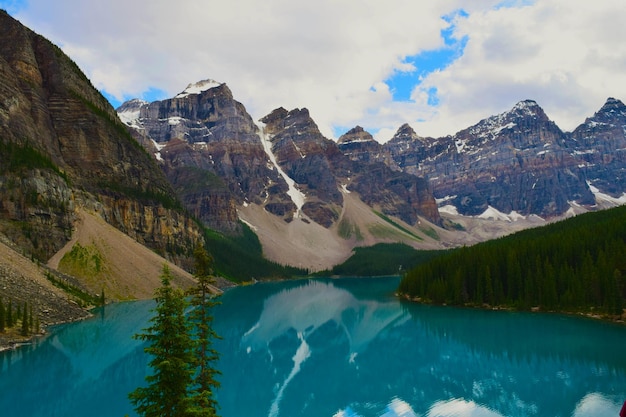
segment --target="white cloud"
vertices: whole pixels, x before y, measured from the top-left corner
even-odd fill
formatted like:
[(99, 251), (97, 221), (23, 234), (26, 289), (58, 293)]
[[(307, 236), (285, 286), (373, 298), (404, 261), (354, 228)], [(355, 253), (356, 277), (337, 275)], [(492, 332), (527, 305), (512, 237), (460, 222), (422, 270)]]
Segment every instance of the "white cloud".
[(543, 0), (522, 8), (490, 10), (474, 13), (457, 24), (456, 36), (468, 36), (464, 56), (442, 72), (430, 74), (422, 87), (433, 86), (438, 89), (441, 103), (437, 117), (423, 125), (440, 133), (452, 133), (492, 114), (504, 111), (520, 100), (528, 98), (536, 100), (553, 120), (564, 130), (572, 130), (599, 109), (608, 96), (626, 99), (626, 46), (620, 40), (626, 36), (626, 27), (620, 23), (626, 16), (626, 10), (620, 1)]
[[(620, 0), (543, 0), (539, 1), (453, 0), (418, 2), (411, 0), (321, 0), (313, 3), (290, 0), (230, 0), (130, 1), (31, 0), (17, 17), (25, 24), (60, 45), (78, 63), (95, 85), (120, 99), (140, 96), (149, 89), (162, 89), (171, 97), (183, 90), (188, 83), (207, 78), (225, 82), (256, 119), (279, 107), (307, 107), (325, 135), (332, 136), (333, 126), (353, 127), (357, 123), (376, 133), (379, 140), (405, 122), (410, 122), (419, 134), (436, 136), (453, 133), (487, 116), (507, 110), (521, 99), (534, 98), (559, 125), (568, 130), (598, 109), (609, 95), (626, 99), (626, 52), (624, 19), (626, 11)], [(429, 74), (413, 94), (411, 102), (395, 102), (384, 81), (396, 71), (413, 71), (404, 58), (445, 46), (440, 31), (450, 25), (443, 18), (462, 8), (468, 15), (455, 18), (455, 36), (468, 38), (464, 55), (444, 70)], [(436, 88), (440, 105), (429, 106), (427, 89)]]

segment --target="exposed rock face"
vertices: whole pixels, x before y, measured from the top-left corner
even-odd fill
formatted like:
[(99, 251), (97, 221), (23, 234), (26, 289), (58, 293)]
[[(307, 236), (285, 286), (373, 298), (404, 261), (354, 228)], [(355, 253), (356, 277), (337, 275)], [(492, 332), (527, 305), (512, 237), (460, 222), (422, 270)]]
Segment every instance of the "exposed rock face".
[(592, 205), (596, 202), (586, 182), (586, 173), (579, 168), (580, 160), (568, 145), (568, 138), (533, 100), (519, 102), (511, 111), (483, 120), (477, 124), (454, 135), (437, 139), (424, 139), (401, 130), (387, 145), (395, 161), (404, 171), (426, 176), (430, 180), (435, 196), (456, 207), (462, 215), (480, 215), (490, 206), (504, 213), (515, 211), (523, 215), (536, 214), (546, 218), (562, 214), (570, 208), (570, 201), (582, 205)]
[[(358, 193), (364, 202), (386, 214), (397, 216), (408, 223), (414, 225), (420, 215), (435, 223), (440, 221), (438, 210), (427, 182), (421, 178), (393, 171), (385, 164), (377, 161), (379, 157), (373, 154), (366, 155), (366, 149), (380, 149), (380, 145), (369, 140), (371, 135), (359, 128), (354, 129), (338, 144), (322, 136), (306, 109), (296, 109), (288, 112), (280, 107), (262, 120), (273, 135), (272, 141), (274, 150), (281, 164), (307, 195), (307, 202), (303, 208), (304, 212), (317, 222), (327, 227), (338, 218), (343, 199), (340, 190), (341, 186)], [(341, 149), (350, 149), (354, 151), (346, 155)]]
[(409, 124), (404, 124), (399, 128), (394, 136), (391, 140), (384, 144), (385, 151), (389, 153), (393, 162), (391, 165), (397, 169), (409, 172), (419, 172), (419, 168), (415, 170), (415, 167), (419, 167), (421, 162), (428, 157), (427, 154), (437, 154), (444, 153), (449, 147), (445, 140), (439, 140), (432, 138), (425, 138), (418, 135)]
[(284, 108), (279, 108), (261, 120), (266, 126), (266, 130), (271, 136), (272, 151), (275, 155), (278, 163), (290, 178), (298, 184), (298, 188), (306, 195), (306, 202), (302, 208), (303, 212), (313, 220), (327, 228), (338, 218), (343, 200), (340, 190), (337, 175), (342, 176), (338, 169), (343, 161), (336, 160), (343, 157), (335, 143), (322, 135), (317, 126), (311, 118), (307, 109), (295, 109), (288, 112)]
[(338, 143), (340, 150), (354, 162), (383, 162), (393, 167), (394, 162), (390, 154), (380, 143), (376, 141), (370, 133), (366, 131), (360, 126), (359, 125), (347, 132), (339, 138)]
[(619, 197), (626, 192), (626, 106), (619, 100), (610, 97), (601, 109), (572, 132), (570, 136), (569, 146), (582, 168), (581, 169), (592, 186), (604, 193), (615, 197)]
[(193, 242), (200, 238), (200, 232), (190, 219), (172, 209), (177, 203), (173, 189), (154, 161), (130, 135), (125, 127), (118, 119), (115, 111), (69, 58), (47, 40), (31, 31), (2, 11), (0, 15), (0, 133), (0, 154), (4, 162), (0, 170), (0, 229), (24, 250), (45, 261), (70, 238), (75, 217), (74, 210), (77, 204), (91, 207), (117, 227), (139, 241), (164, 254), (169, 240), (180, 243)]
[[(186, 207), (211, 227), (225, 232), (238, 233), (237, 206), (253, 203), (290, 223), (300, 210), (310, 220), (328, 228), (338, 220), (343, 206), (342, 186), (360, 192), (363, 201), (390, 215), (397, 215), (413, 225), (420, 214), (435, 222), (439, 221), (437, 208), (427, 183), (413, 176), (392, 171), (380, 161), (386, 159), (363, 150), (360, 157), (346, 157), (338, 145), (322, 135), (306, 109), (277, 109), (262, 119), (260, 125), (255, 124), (240, 103), (234, 100), (231, 92), (225, 84), (207, 81), (188, 86), (186, 91), (171, 99), (152, 103), (133, 100), (118, 108), (119, 116), (135, 131), (135, 135), (147, 149), (154, 153)], [(383, 150), (362, 128), (355, 136), (370, 137), (368, 145)], [(343, 146), (351, 146), (346, 138)], [(392, 162), (388, 153), (386, 160)]]
[(149, 103), (133, 100), (122, 105), (118, 110), (121, 118), (135, 130), (135, 134), (147, 148), (156, 154), (175, 189), (188, 208), (209, 227), (231, 233), (238, 233), (240, 227), (236, 210), (238, 204), (250, 203), (265, 204), (267, 209), (278, 214), (293, 213), (295, 208), (286, 194), (287, 185), (270, 163), (259, 137), (259, 130), (241, 103), (235, 101), (227, 85), (209, 81), (191, 85), (182, 93), (171, 99)]

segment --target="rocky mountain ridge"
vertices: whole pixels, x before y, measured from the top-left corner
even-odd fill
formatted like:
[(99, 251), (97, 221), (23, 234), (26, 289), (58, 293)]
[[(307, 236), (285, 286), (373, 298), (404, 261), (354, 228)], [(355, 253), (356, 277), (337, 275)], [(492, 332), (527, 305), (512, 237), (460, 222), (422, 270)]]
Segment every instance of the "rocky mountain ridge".
[[(307, 109), (276, 109), (256, 123), (235, 99), (226, 84), (206, 80), (189, 86), (185, 91), (171, 99), (151, 103), (129, 101), (116, 110), (133, 132), (134, 136), (156, 155), (183, 200), (206, 224), (223, 231), (237, 233), (237, 219), (247, 220), (242, 214), (249, 205), (257, 205), (288, 224), (295, 220), (317, 224), (338, 234), (345, 217), (345, 193), (354, 192), (374, 213), (403, 221), (409, 228), (416, 228), (422, 218), (442, 233), (441, 226), (455, 229), (459, 216), (509, 222), (525, 218), (534, 224), (533, 216), (549, 220), (579, 212), (619, 204), (626, 187), (621, 179), (625, 168), (623, 161), (624, 135), (619, 129), (626, 124), (624, 104), (611, 98), (602, 109), (573, 132), (563, 132), (533, 100), (523, 100), (509, 111), (488, 118), (451, 136), (436, 138), (422, 138), (407, 124), (401, 126), (389, 142), (381, 144), (360, 126), (350, 130), (336, 142), (322, 136)], [(190, 177), (197, 186), (194, 193), (184, 193)], [(466, 240), (453, 238), (451, 242), (439, 241), (442, 246)], [(197, 181), (197, 175), (210, 177), (212, 181)], [(492, 237), (508, 232), (499, 228)], [(251, 223), (257, 232), (264, 225)], [(180, 175), (193, 170), (196, 176)], [(413, 246), (422, 247), (420, 242), (412, 241)]]
[(383, 146), (391, 155), (397, 169), (428, 178), (440, 205), (464, 215), (476, 216), (493, 209), (503, 213), (523, 216), (536, 215), (548, 219), (564, 215), (570, 211), (591, 210), (620, 203), (626, 191), (624, 153), (626, 149), (626, 138), (624, 134), (626, 105), (610, 97), (600, 110), (571, 133), (563, 132), (545, 113), (537, 103), (531, 100), (521, 101), (509, 111), (488, 118), (451, 136), (440, 138), (421, 138), (407, 126), (402, 127), (391, 140)]
[[(306, 109), (277, 109), (255, 124), (241, 104), (233, 99), (232, 94), (226, 85), (212, 82), (201, 82), (207, 89), (198, 88), (191, 93), (180, 94), (173, 98), (148, 104), (135, 101), (125, 103), (118, 110), (120, 117), (135, 131), (134, 135), (158, 157), (167, 173), (191, 169), (198, 169), (220, 178), (228, 185), (228, 189), (237, 205), (256, 204), (287, 222), (299, 216), (328, 228), (339, 220), (343, 205), (342, 189), (357, 191), (368, 204), (378, 207), (383, 213), (399, 217), (408, 223), (414, 224), (420, 215), (435, 223), (439, 222), (439, 216), (427, 183), (413, 176), (390, 170), (386, 165), (377, 162), (364, 166), (346, 157), (335, 142), (324, 137)], [(200, 217), (209, 225), (213, 224), (207, 213), (200, 213)]]
[(155, 161), (130, 134), (109, 103), (92, 85), (76, 65), (57, 47), (0, 10), (0, 162), (0, 236), (32, 260), (45, 263), (71, 239), (79, 220), (78, 211), (84, 210), (95, 214), (139, 243), (182, 265), (188, 266), (194, 245), (203, 240), (203, 233), (194, 220), (185, 213), (171, 185)]

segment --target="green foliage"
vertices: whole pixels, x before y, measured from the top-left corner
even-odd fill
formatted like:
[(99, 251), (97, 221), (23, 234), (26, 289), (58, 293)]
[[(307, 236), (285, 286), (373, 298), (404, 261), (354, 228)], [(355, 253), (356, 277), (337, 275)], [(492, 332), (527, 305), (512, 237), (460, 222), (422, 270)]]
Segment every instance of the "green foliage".
[(22, 321), (21, 332), (22, 336), (28, 336), (30, 333), (30, 327), (29, 323), (30, 323), (28, 314), (27, 305), (25, 301), (23, 310)]
[(188, 166), (176, 168), (174, 171), (168, 173), (169, 176), (174, 178), (173, 183), (179, 196), (204, 192), (208, 189), (215, 190), (223, 190), (227, 192), (228, 188), (224, 180), (218, 175), (207, 170), (196, 167)]
[(588, 312), (593, 311), (608, 314), (622, 314), (626, 298), (626, 206), (582, 215), (540, 228), (532, 229), (489, 242), (452, 251), (410, 271), (403, 277), (399, 289), (401, 293), (435, 303), (504, 306), (528, 309), (535, 307), (551, 311)]
[(382, 219), (391, 225), (412, 237), (417, 240), (422, 241), (420, 240), (424, 240), (408, 229), (400, 225), (384, 214), (377, 211), (374, 211), (375, 214)]
[(60, 170), (58, 166), (52, 162), (50, 158), (28, 144), (20, 144), (9, 142), (0, 141), (0, 173), (17, 173), (24, 170), (41, 169), (46, 169), (52, 171), (69, 183), (69, 180), (66, 174)]
[(135, 407), (136, 412), (147, 417), (212, 417), (217, 416), (216, 410), (218, 405), (214, 398), (214, 391), (219, 385), (215, 378), (219, 373), (213, 366), (219, 357), (218, 352), (212, 348), (212, 341), (219, 337), (212, 328), (213, 319), (210, 310), (216, 303), (211, 294), (212, 276), (212, 257), (202, 248), (197, 248), (194, 253), (198, 285), (190, 290), (192, 310), (187, 318), (184, 313), (189, 305), (182, 290), (173, 288), (171, 284), (172, 275), (165, 264), (161, 275), (162, 285), (156, 292), (156, 314), (151, 320), (151, 326), (135, 337), (148, 343), (143, 350), (153, 358), (149, 363), (154, 373), (146, 377), (147, 386), (138, 388), (129, 394), (129, 398)]
[(192, 308), (189, 317), (189, 321), (192, 325), (195, 344), (195, 365), (197, 369), (194, 379), (191, 397), (193, 415), (211, 417), (217, 415), (218, 404), (214, 397), (214, 392), (220, 385), (216, 378), (221, 373), (213, 366), (219, 360), (219, 354), (213, 347), (213, 341), (220, 338), (212, 327), (213, 319), (211, 309), (218, 304), (212, 293), (211, 288), (214, 283), (213, 270), (213, 259), (204, 248), (199, 246), (194, 250), (195, 266), (195, 274), (198, 284), (190, 291)]
[(353, 237), (358, 241), (363, 241), (363, 236), (358, 226), (352, 223), (348, 219), (344, 218), (340, 222), (338, 226), (338, 235), (343, 238), (347, 240)]
[(29, 313), (29, 331), (34, 331), (35, 327), (35, 323), (33, 311), (33, 307), (31, 303)]
[(228, 237), (206, 228), (205, 239), (206, 245), (214, 256), (215, 261), (214, 268), (216, 274), (230, 279), (237, 282), (249, 281), (253, 278), (288, 278), (300, 275), (306, 275), (308, 271), (298, 268), (280, 265), (263, 258), (262, 247), (256, 235), (247, 225), (243, 224), (243, 234), (238, 237)]
[(392, 275), (399, 274), (402, 270), (406, 270), (414, 267), (436, 256), (440, 255), (443, 251), (419, 251), (405, 244), (399, 243), (382, 243), (369, 247), (361, 247), (355, 248), (354, 254), (347, 260), (343, 263), (334, 267), (331, 272), (333, 275), (352, 276), (373, 276)]
[(0, 332), (4, 332), (5, 331), (6, 321), (4, 304), (3, 303), (1, 298), (0, 300)]
[(9, 328), (13, 327), (14, 323), (13, 316), (13, 311), (12, 300), (9, 299), (8, 306), (6, 312), (6, 327)]
[(0, 333), (9, 332), (11, 333), (11, 337), (19, 335), (26, 337), (34, 333), (39, 333), (39, 320), (33, 312), (33, 305), (26, 302), (18, 305), (16, 309), (13, 308), (13, 303), (10, 298), (6, 307), (1, 298), (0, 300)]
[(128, 395), (138, 414), (148, 417), (180, 417), (189, 415), (188, 410), (190, 403), (188, 396), (188, 388), (191, 384), (194, 372), (194, 357), (190, 348), (192, 341), (189, 325), (185, 317), (185, 310), (188, 305), (182, 291), (171, 286), (172, 277), (168, 267), (164, 265), (161, 277), (162, 285), (156, 292), (156, 302), (155, 315), (150, 321), (151, 325), (135, 338), (148, 342), (144, 351), (151, 356), (150, 366), (154, 373), (145, 377), (148, 387), (139, 387)]
[(98, 185), (102, 190), (111, 192), (116, 194), (120, 194), (136, 200), (144, 202), (157, 203), (161, 204), (164, 208), (179, 211), (183, 210), (181, 202), (175, 197), (164, 191), (150, 188), (144, 189), (137, 187), (130, 187), (117, 183), (105, 181), (101, 181)]
[(63, 256), (59, 263), (59, 269), (70, 275), (78, 277), (89, 277), (89, 278), (99, 275), (104, 269), (104, 259), (102, 255), (95, 246), (91, 245), (87, 246), (83, 246), (78, 242), (73, 245), (72, 249)]
[(92, 305), (99, 305), (100, 298), (88, 293), (82, 289), (62, 279), (55, 277), (51, 272), (46, 272), (45, 275), (46, 277), (52, 284), (61, 289), (69, 295), (74, 297), (74, 301), (76, 301), (80, 306), (84, 307)]
[(435, 229), (429, 226), (428, 227), (424, 226), (423, 226), (419, 228), (424, 234), (430, 237), (435, 240), (439, 240), (440, 239), (438, 234)]

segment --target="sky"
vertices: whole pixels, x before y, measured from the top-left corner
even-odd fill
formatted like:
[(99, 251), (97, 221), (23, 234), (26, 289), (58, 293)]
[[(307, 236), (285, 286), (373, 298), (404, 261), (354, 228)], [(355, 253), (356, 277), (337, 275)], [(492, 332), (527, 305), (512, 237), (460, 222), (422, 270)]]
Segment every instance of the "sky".
[(175, 96), (193, 82), (208, 79), (225, 82), (255, 120), (282, 106), (288, 110), (306, 107), (324, 135), (335, 139), (358, 124), (382, 142), (388, 141), (402, 124), (409, 123), (419, 135), (437, 137), (453, 134), (489, 116), (510, 110), (519, 100), (534, 99), (563, 130), (570, 131), (600, 109), (609, 96), (626, 101), (626, 8), (622, 0), (351, 0), (106, 0), (0, 0), (0, 6), (28, 27), (60, 46), (79, 66), (115, 107), (129, 98), (142, 98), (150, 102)]

